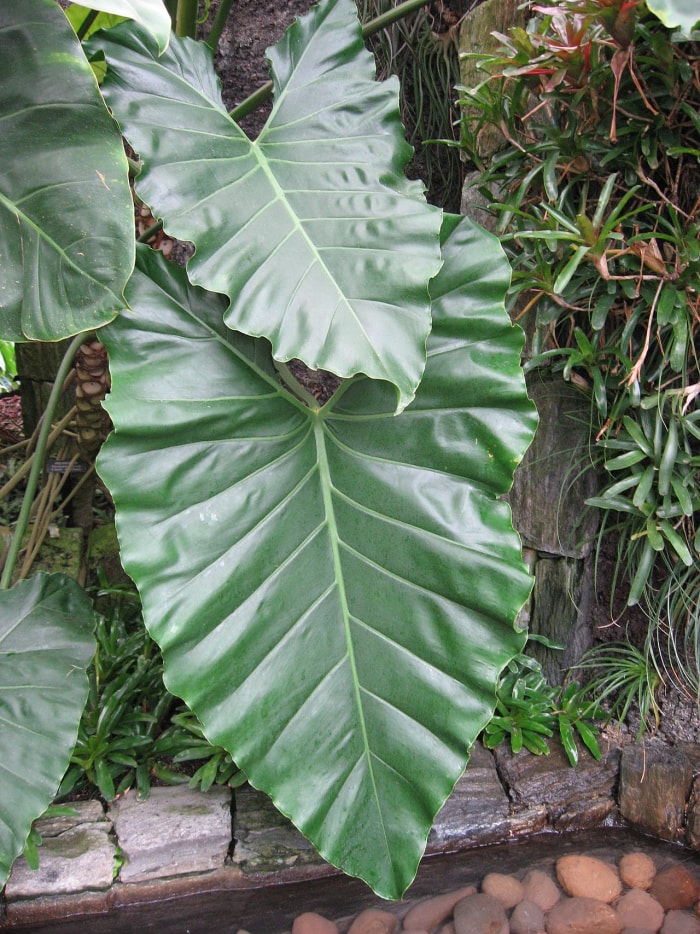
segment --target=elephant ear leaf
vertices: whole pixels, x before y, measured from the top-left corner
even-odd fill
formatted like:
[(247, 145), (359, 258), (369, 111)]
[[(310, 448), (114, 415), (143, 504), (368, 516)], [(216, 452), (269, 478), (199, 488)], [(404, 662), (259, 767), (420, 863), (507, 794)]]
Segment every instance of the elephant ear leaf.
[(128, 182), (128, 169), (120, 133), (105, 107), (91, 69), (68, 21), (54, 0), (25, 0), (0, 4), (0, 111), (3, 117), (0, 144), (0, 337), (9, 340), (55, 340), (102, 326), (124, 308), (123, 289), (133, 267), (134, 248), (133, 203)]
[(81, 713), (87, 698), (88, 684), (85, 670), (94, 652), (92, 603), (75, 581), (63, 575), (38, 574), (29, 581), (21, 581), (11, 589), (0, 592), (0, 788), (0, 888), (5, 884), (14, 860), (21, 852), (34, 820), (44, 812), (54, 796), (68, 764), (75, 742)]
[(411, 151), (404, 138), (398, 110), (398, 82), (375, 82), (373, 56), (364, 48), (354, 0), (326, 0), (292, 26), (278, 46), (270, 51), (275, 97), (271, 115), (258, 139), (252, 142), (225, 111), (208, 48), (175, 37), (162, 57), (144, 33), (122, 26), (95, 40), (106, 53), (108, 67), (104, 95), (143, 164), (136, 189), (173, 237), (194, 242), (196, 251), (187, 268), (191, 282), (230, 297), (225, 323), (237, 331), (269, 339), (276, 360), (300, 359), (311, 368), (328, 370), (344, 378), (360, 373), (395, 384), (400, 410), (413, 398), (425, 364), (425, 343), (431, 325), (426, 283), (440, 267), (439, 234), (440, 212), (426, 204), (421, 183), (407, 181), (403, 171)]
[(98, 468), (114, 496), (123, 563), (142, 594), (145, 623), (164, 651), (166, 685), (196, 712), (210, 741), (225, 746), (255, 786), (264, 789), (331, 863), (366, 880), (383, 897), (399, 898), (413, 878), (435, 816), (465, 767), (469, 747), (493, 714), (497, 676), (525, 642), (513, 622), (531, 587), (503, 494), (533, 434), (536, 417), (526, 394), (519, 362), (523, 334), (510, 323), (502, 305), (510, 270), (497, 241), (469, 222), (451, 223), (443, 246), (445, 265), (432, 284), (434, 327), (429, 339), (425, 375), (414, 401), (400, 416), (393, 415), (394, 393), (389, 383), (362, 378), (344, 383), (327, 404), (305, 406), (276, 379), (267, 344), (225, 329), (221, 316), (224, 299), (189, 285), (182, 269), (167, 269), (157, 255), (141, 255), (128, 290), (131, 311), (104, 329), (113, 381), (108, 407), (116, 428), (100, 454)]

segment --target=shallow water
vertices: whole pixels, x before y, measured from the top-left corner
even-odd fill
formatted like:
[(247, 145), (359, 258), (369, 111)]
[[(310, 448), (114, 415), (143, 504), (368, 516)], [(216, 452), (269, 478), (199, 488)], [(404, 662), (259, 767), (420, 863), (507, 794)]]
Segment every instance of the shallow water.
[(266, 886), (258, 889), (213, 891), (116, 909), (108, 914), (84, 916), (36, 926), (8, 929), (42, 934), (133, 934), (154, 930), (162, 934), (234, 934), (241, 928), (256, 934), (279, 934), (290, 930), (294, 917), (305, 911), (314, 911), (340, 923), (341, 931), (346, 929), (350, 918), (366, 907), (380, 907), (403, 917), (411, 901), (479, 882), (490, 871), (523, 874), (530, 868), (552, 869), (557, 858), (568, 853), (584, 853), (617, 862), (626, 851), (641, 850), (649, 854), (660, 869), (673, 862), (684, 862), (700, 868), (700, 854), (621, 828), (605, 828), (563, 835), (548, 833), (500, 845), (473, 849), (450, 855), (424, 858), (415, 881), (402, 902), (387, 902), (377, 898), (362, 882), (341, 875), (307, 882)]

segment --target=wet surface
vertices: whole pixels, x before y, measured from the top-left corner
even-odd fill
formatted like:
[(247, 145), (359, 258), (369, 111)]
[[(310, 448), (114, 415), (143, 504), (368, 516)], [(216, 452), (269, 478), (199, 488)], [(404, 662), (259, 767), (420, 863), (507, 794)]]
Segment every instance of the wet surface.
[[(402, 902), (392, 903), (376, 898), (364, 883), (341, 875), (299, 883), (274, 885), (242, 890), (222, 889), (115, 909), (109, 913), (58, 920), (52, 923), (13, 928), (43, 934), (132, 934), (137, 931), (157, 931), (169, 934), (232, 934), (242, 928), (255, 934), (279, 934), (290, 930), (294, 917), (305, 911), (315, 911), (334, 921), (348, 920), (364, 908), (380, 907), (403, 917), (412, 900), (449, 891), (468, 884), (477, 883), (490, 871), (521, 874), (532, 868), (552, 869), (557, 858), (568, 853), (584, 853), (616, 862), (626, 851), (639, 850), (650, 854), (659, 869), (678, 861), (691, 867), (700, 867), (700, 855), (676, 845), (664, 843), (626, 829), (606, 828), (592, 831), (567, 834), (548, 833), (515, 842), (468, 850), (457, 854), (429, 857), (423, 860), (415, 881)], [(340, 923), (341, 932), (349, 925)]]

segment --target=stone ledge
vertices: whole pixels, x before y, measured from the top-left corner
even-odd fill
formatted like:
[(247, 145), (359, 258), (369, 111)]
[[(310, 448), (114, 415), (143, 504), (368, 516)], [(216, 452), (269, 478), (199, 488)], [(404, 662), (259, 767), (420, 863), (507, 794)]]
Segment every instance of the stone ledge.
[(5, 889), (6, 902), (48, 896), (58, 896), (110, 889), (114, 879), (116, 848), (112, 834), (113, 826), (98, 801), (76, 802), (71, 807), (77, 812), (75, 816), (64, 816), (37, 821), (36, 826), (42, 837), (42, 844), (39, 850), (39, 868), (33, 871), (22, 857), (16, 861)]
[(217, 786), (204, 793), (181, 786), (173, 788), (153, 788), (146, 800), (140, 800), (135, 794), (128, 794), (114, 802), (110, 810), (124, 862), (119, 872), (119, 880), (123, 885), (196, 873), (205, 873), (223, 866), (231, 845), (231, 792), (229, 788)]
[[(39, 829), (44, 837), (39, 874), (34, 874), (18, 859), (5, 891), (5, 914), (0, 916), (0, 927), (25, 928), (42, 921), (107, 912), (120, 907), (150, 903), (167, 898), (221, 891), (241, 891), (241, 899), (269, 884), (300, 883), (314, 884), (341, 873), (323, 861), (305, 838), (273, 806), (268, 797), (248, 787), (237, 790), (232, 833), (229, 789), (218, 788), (205, 794), (184, 788), (155, 788), (145, 803), (132, 794), (124, 797), (104, 813), (98, 802), (78, 803), (79, 817), (40, 822)], [(468, 767), (437, 818), (428, 840), (426, 866), (441, 854), (465, 852), (476, 847), (524, 840), (542, 831), (582, 830), (618, 820), (616, 789), (621, 749), (611, 745), (602, 764), (582, 752), (578, 768), (572, 770), (561, 748), (553, 742), (551, 756), (537, 757), (500, 748), (495, 754), (477, 745)], [(109, 872), (79, 883), (73, 879), (74, 860), (84, 858), (74, 847), (72, 858), (54, 848), (61, 839), (71, 842), (73, 832), (85, 832), (87, 827), (99, 834)], [(119, 849), (129, 858), (112, 881)], [(651, 793), (655, 783), (643, 783), (644, 794)], [(97, 864), (91, 849), (86, 863)], [(699, 839), (686, 840), (700, 850)], [(652, 808), (649, 802), (642, 807), (647, 816)], [(700, 756), (695, 755), (695, 772), (700, 764)], [(700, 800), (700, 788), (692, 792)]]

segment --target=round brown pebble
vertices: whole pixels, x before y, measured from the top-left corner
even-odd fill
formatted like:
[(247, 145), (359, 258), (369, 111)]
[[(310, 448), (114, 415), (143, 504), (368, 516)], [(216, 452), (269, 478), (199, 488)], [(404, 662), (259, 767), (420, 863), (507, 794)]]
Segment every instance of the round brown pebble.
[(695, 877), (682, 865), (674, 865), (657, 874), (649, 891), (659, 902), (665, 910), (680, 910), (691, 908), (700, 896), (700, 887)]
[(503, 905), (506, 910), (513, 908), (524, 898), (524, 891), (522, 883), (514, 876), (496, 872), (491, 872), (484, 877), (481, 884), (481, 891), (499, 900)]
[(616, 912), (610, 905), (596, 899), (585, 897), (564, 898), (554, 906), (547, 916), (546, 927), (547, 934), (620, 934), (622, 926)]
[(634, 851), (623, 856), (619, 863), (619, 873), (622, 880), (629, 888), (648, 890), (653, 883), (656, 873), (656, 867), (651, 857), (642, 852)]
[(468, 886), (455, 891), (423, 900), (409, 910), (403, 919), (402, 925), (404, 930), (409, 931), (423, 930), (429, 931), (449, 918), (457, 902), (466, 897), (475, 894), (476, 890), (475, 886)]
[(664, 910), (657, 900), (648, 893), (639, 888), (634, 888), (621, 896), (615, 904), (615, 909), (624, 928), (642, 928), (655, 933), (660, 930), (664, 921)]
[(366, 909), (357, 916), (352, 923), (347, 934), (393, 934), (397, 927), (398, 921), (397, 917), (390, 913), (379, 909)]
[(661, 930), (662, 934), (700, 934), (700, 920), (692, 914), (684, 911), (676, 910), (669, 910), (666, 915), (665, 921)]
[(610, 904), (621, 894), (622, 886), (617, 869), (595, 857), (580, 855), (568, 855), (558, 859), (556, 863), (556, 870), (557, 878), (562, 888), (568, 895), (598, 900)]
[(482, 893), (477, 893), (459, 901), (454, 909), (454, 922), (456, 934), (509, 934), (509, 926), (505, 910), (501, 902), (489, 895)]
[(295, 918), (292, 927), (292, 934), (338, 934), (338, 928), (335, 923), (314, 912), (307, 912), (301, 914)]
[(531, 901), (525, 900), (521, 900), (515, 907), (510, 918), (510, 934), (536, 934), (545, 930), (545, 914), (540, 906)]
[(562, 894), (554, 880), (549, 874), (541, 870), (530, 870), (523, 879), (523, 888), (524, 898), (535, 903), (547, 913), (560, 899)]

